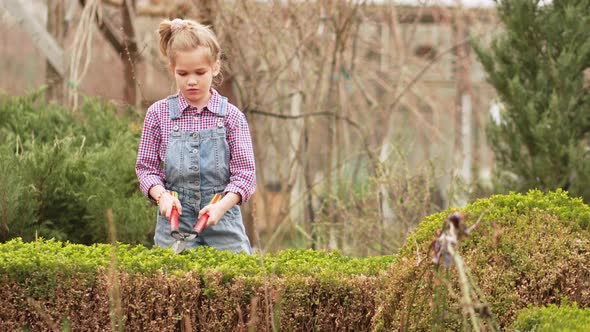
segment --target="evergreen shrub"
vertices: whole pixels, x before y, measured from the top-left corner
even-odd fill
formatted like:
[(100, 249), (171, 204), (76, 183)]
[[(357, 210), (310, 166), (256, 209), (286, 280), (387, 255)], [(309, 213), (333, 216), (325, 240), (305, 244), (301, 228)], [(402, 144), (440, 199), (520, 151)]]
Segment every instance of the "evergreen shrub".
[(497, 93), (501, 110), (499, 119), (486, 123), (488, 141), (494, 153), (498, 178), (496, 189), (525, 192), (532, 187), (546, 191), (561, 188), (590, 202), (590, 159), (588, 155), (588, 136), (590, 132), (590, 93), (587, 76), (590, 60), (590, 7), (586, 0), (551, 1), (537, 0), (497, 0), (497, 13), (503, 29), (494, 34), (491, 42), (485, 46), (480, 42), (473, 43), (475, 53), (487, 74), (487, 80)]
[(22, 97), (0, 96), (0, 197), (0, 242), (19, 236), (26, 240), (42, 237), (87, 244), (108, 241), (109, 234), (106, 216), (107, 209), (111, 209), (117, 238), (125, 243), (139, 243), (147, 245), (152, 243), (155, 215), (156, 211), (140, 192), (134, 168), (141, 127), (141, 117), (131, 114), (117, 116), (114, 106), (98, 100), (87, 100), (79, 111), (75, 112), (53, 104), (46, 104), (38, 94)]

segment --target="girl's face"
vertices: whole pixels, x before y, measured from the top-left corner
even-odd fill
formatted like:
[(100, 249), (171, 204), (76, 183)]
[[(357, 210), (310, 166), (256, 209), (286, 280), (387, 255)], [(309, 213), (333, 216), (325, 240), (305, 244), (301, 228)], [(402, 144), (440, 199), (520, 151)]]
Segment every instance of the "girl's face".
[(191, 50), (177, 52), (175, 58), (175, 64), (170, 64), (170, 69), (174, 75), (177, 86), (188, 103), (192, 106), (199, 108), (204, 107), (208, 102), (210, 98), (210, 90), (213, 78), (219, 74), (220, 68), (219, 61), (211, 62), (208, 49), (204, 47), (198, 47)]

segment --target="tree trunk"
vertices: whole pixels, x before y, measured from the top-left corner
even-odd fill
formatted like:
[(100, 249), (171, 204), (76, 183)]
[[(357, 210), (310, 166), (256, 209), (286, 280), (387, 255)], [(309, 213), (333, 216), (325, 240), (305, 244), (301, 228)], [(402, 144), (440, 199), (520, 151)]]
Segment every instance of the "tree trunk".
[(124, 45), (125, 45), (123, 53), (120, 55), (123, 63), (124, 79), (125, 83), (124, 88), (124, 100), (129, 105), (137, 106), (138, 102), (137, 95), (137, 88), (136, 65), (138, 57), (137, 44), (135, 38), (135, 30), (134, 26), (135, 12), (135, 0), (124, 0), (124, 4), (122, 10), (122, 24), (124, 36)]
[[(64, 22), (65, 8), (64, 0), (47, 0), (47, 23), (46, 27), (48, 32), (53, 36), (58, 45), (63, 49), (65, 37), (65, 26)], [(59, 103), (63, 102), (65, 85), (64, 84), (64, 78), (59, 73), (49, 60), (46, 63), (46, 78), (45, 80), (48, 87), (46, 93), (46, 97), (47, 101), (55, 100)]]
[[(457, 60), (456, 77), (457, 86), (456, 95), (456, 104), (454, 118), (455, 122), (454, 139), (454, 156), (457, 168), (460, 169), (460, 176), (464, 184), (468, 188), (472, 180), (473, 141), (472, 132), (472, 117), (470, 73), (469, 47), (465, 42), (457, 47), (456, 56)], [(455, 19), (454, 33), (457, 44), (458, 43), (468, 37), (469, 31), (463, 16), (460, 16)], [(460, 206), (466, 206), (469, 193), (464, 190), (458, 190), (454, 203)]]

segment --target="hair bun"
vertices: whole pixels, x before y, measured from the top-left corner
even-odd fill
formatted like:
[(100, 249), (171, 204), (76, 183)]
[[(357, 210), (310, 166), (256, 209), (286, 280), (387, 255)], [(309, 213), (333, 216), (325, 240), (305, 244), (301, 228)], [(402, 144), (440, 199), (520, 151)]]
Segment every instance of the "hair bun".
[(188, 24), (185, 20), (177, 18), (173, 20), (170, 22), (171, 29), (173, 33), (184, 28), (188, 26)]

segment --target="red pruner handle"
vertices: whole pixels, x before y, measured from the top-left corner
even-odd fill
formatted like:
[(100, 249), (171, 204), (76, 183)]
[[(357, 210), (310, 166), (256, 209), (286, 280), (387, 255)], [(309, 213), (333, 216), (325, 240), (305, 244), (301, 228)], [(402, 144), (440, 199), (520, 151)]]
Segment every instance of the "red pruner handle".
[[(174, 206), (173, 205), (170, 218), (171, 226), (171, 235), (173, 235), (177, 233), (179, 233), (179, 213), (176, 207)], [(176, 198), (179, 196), (178, 195), (175, 191), (171, 192), (172, 196)]]
[(207, 225), (208, 219), (209, 219), (209, 215), (205, 213), (198, 219), (198, 221), (193, 230), (199, 234), (202, 233), (202, 232)]
[(179, 230), (179, 214), (177, 209), (174, 206), (171, 212), (170, 223), (171, 221), (171, 228), (172, 232), (176, 231), (177, 233)]

